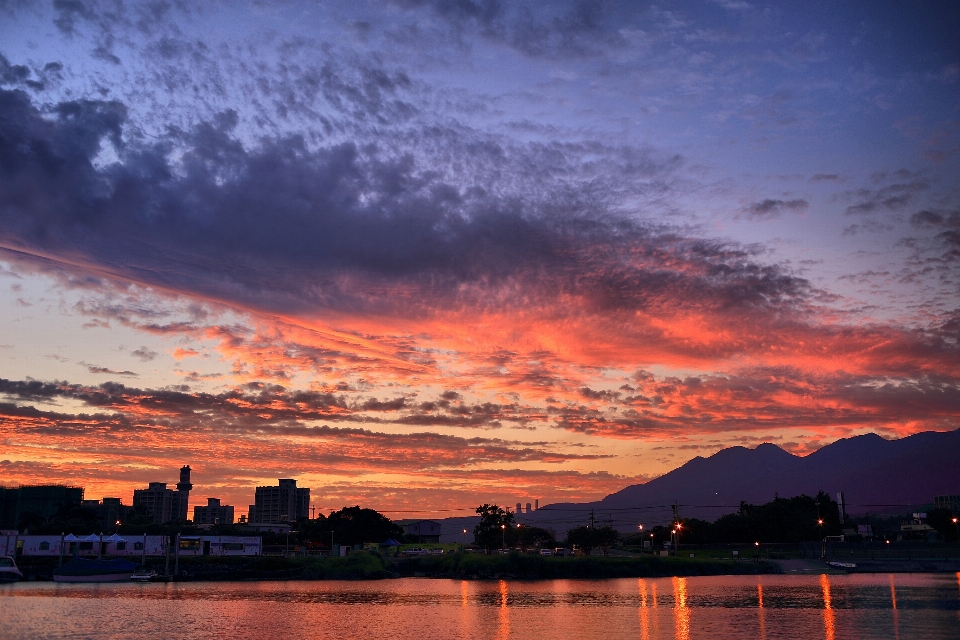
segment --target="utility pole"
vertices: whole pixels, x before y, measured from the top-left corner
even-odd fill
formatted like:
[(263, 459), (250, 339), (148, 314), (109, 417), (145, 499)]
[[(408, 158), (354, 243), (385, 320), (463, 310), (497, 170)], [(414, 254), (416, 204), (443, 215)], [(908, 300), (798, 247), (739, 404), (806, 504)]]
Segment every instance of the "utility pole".
[(595, 510), (591, 509), (590, 518), (590, 528), (593, 529), (595, 528), (595, 516), (594, 511)]
[(179, 531), (176, 536), (176, 545), (174, 549), (175, 564), (174, 575), (175, 579), (179, 571), (179, 559), (180, 539), (180, 535)]
[(315, 505), (311, 505), (310, 509), (311, 511), (311, 519), (315, 519)]

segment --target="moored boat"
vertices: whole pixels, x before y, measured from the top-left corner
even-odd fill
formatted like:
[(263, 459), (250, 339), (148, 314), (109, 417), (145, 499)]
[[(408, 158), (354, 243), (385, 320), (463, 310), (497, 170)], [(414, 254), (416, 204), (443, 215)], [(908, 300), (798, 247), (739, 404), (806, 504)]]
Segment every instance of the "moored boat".
[(0, 556), (0, 582), (15, 582), (23, 579), (23, 575), (17, 566), (13, 557), (9, 556)]
[(69, 562), (55, 569), (53, 573), (53, 579), (57, 582), (103, 582), (128, 581), (136, 568), (137, 564), (121, 559), (97, 560), (75, 557)]
[(145, 582), (158, 581), (159, 576), (155, 570), (145, 567), (138, 567), (130, 577), (130, 580), (136, 582)]

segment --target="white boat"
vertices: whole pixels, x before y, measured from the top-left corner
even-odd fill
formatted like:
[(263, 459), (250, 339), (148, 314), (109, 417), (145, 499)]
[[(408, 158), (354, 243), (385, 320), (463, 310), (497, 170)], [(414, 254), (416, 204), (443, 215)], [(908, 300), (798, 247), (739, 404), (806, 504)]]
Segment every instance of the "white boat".
[(15, 582), (23, 579), (23, 575), (17, 566), (13, 557), (9, 556), (0, 556), (0, 582)]
[(136, 582), (149, 582), (157, 580), (158, 574), (154, 570), (144, 567), (140, 567), (130, 576), (130, 580)]

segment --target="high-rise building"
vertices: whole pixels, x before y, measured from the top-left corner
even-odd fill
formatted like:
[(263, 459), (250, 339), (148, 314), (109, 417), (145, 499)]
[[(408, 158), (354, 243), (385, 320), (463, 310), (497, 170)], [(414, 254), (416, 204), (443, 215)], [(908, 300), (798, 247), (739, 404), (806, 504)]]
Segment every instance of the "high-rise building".
[(101, 529), (108, 529), (127, 519), (132, 507), (122, 504), (121, 498), (111, 497), (103, 497), (102, 501), (92, 500), (83, 500), (82, 506), (96, 514), (98, 518)]
[(308, 519), (309, 515), (310, 488), (297, 488), (295, 479), (280, 479), (278, 486), (261, 486), (256, 488), (255, 497), (255, 504), (249, 506), (249, 515), (248, 519), (250, 523), (280, 523)]
[(187, 465), (180, 469), (180, 480), (177, 484), (177, 490), (167, 489), (167, 483), (151, 482), (146, 489), (138, 489), (134, 491), (133, 504), (135, 509), (151, 517), (153, 522), (161, 524), (172, 521), (187, 520), (188, 512), (189, 492), (193, 487), (190, 481), (191, 468)]
[(17, 529), (24, 514), (31, 514), (37, 516), (42, 520), (46, 520), (59, 513), (63, 512), (71, 506), (80, 506), (83, 500), (84, 489), (80, 487), (69, 487), (61, 485), (41, 485), (37, 486), (24, 486), (12, 488), (0, 487), (0, 529)]
[(234, 523), (234, 507), (229, 505), (221, 505), (220, 498), (213, 498), (207, 497), (207, 506), (194, 506), (194, 524), (211, 525), (217, 524), (224, 525), (229, 525)]

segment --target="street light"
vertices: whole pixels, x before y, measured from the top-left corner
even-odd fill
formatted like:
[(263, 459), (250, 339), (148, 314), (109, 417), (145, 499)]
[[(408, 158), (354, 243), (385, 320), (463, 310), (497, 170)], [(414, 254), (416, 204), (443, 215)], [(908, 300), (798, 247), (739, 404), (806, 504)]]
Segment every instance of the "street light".
[(467, 531), (466, 527), (462, 530), (463, 534), (463, 540), (462, 549), (466, 548), (465, 547), (465, 539)]
[(958, 542), (960, 542), (960, 524), (958, 524), (958, 519), (959, 518), (955, 517), (951, 519), (957, 530), (958, 538)]
[(505, 533), (506, 525), (502, 523), (501, 527), (502, 531), (502, 550), (505, 550)]

